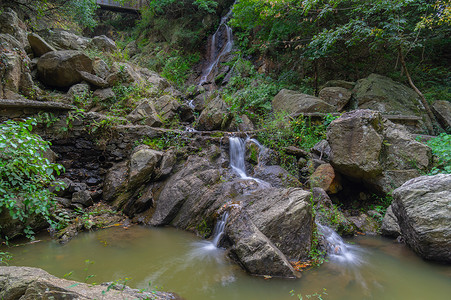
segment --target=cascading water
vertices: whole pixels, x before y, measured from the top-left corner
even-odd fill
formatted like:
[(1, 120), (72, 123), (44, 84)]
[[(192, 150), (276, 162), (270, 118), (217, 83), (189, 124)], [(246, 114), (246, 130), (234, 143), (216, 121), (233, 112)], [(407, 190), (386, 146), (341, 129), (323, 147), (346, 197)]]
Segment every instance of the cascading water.
[(212, 244), (216, 247), (218, 247), (220, 241), (224, 233), (224, 231), (228, 216), (229, 215), (227, 211), (222, 214), (220, 219), (218, 219), (214, 229), (213, 234)]
[(253, 178), (247, 176), (246, 173), (244, 156), (245, 158), (245, 141), (242, 139), (238, 137), (230, 137), (229, 140), (229, 145), (230, 165), (233, 170), (238, 173), (239, 176), (243, 179), (251, 179)]
[[(226, 24), (232, 12), (232, 8), (230, 11), (223, 17), (222, 17), (219, 25), (216, 31), (211, 38), (211, 45), (209, 51), (210, 56), (209, 61), (207, 67), (203, 71), (199, 82), (199, 86), (200, 86), (207, 82), (208, 78), (217, 66), (222, 58), (232, 50), (233, 44), (232, 33), (232, 29)], [(225, 37), (222, 36), (225, 31)]]
[(327, 251), (329, 258), (330, 256), (331, 261), (342, 264), (354, 265), (358, 265), (362, 263), (359, 253), (361, 250), (356, 246), (348, 244), (332, 229), (326, 226), (316, 222), (316, 224), (318, 231), (324, 238), (327, 244)]

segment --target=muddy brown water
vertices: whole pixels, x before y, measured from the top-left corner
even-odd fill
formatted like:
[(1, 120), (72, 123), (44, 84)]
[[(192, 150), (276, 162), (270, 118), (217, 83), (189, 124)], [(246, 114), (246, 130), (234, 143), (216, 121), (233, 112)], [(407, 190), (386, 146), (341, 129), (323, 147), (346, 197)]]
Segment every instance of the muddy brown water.
[[(68, 279), (91, 283), (118, 281), (126, 281), (129, 286), (141, 289), (172, 291), (189, 300), (218, 299), (276, 300), (298, 299), (290, 294), (292, 290), (297, 294), (301, 293), (304, 299), (327, 299), (394, 299), (398, 300), (451, 299), (451, 267), (427, 262), (419, 258), (408, 248), (392, 241), (378, 237), (358, 237), (350, 241), (358, 249), (359, 263), (348, 264), (330, 261), (319, 268), (304, 271), (302, 278), (297, 280), (271, 279), (249, 276), (236, 265), (227, 259), (223, 250), (215, 249), (209, 241), (204, 241), (190, 233), (170, 228), (150, 228), (133, 226), (128, 229), (116, 227), (94, 232), (82, 233), (65, 245), (61, 245), (43, 236), (37, 236), (38, 242), (4, 249), (14, 255), (10, 265), (39, 267), (58, 277), (71, 273)], [(319, 293), (321, 297), (313, 295)]]

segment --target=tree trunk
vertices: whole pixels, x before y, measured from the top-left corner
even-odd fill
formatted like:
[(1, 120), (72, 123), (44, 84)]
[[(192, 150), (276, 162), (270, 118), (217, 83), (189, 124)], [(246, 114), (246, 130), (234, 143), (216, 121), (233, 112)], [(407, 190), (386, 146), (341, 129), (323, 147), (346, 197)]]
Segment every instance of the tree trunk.
[(427, 101), (422, 93), (414, 84), (408, 71), (402, 51), (401, 46), (399, 46), (398, 49), (399, 56), (401, 64), (403, 68), (403, 70), (408, 80), (410, 86), (418, 95), (420, 99), (420, 101), (424, 108), (427, 114), (431, 121), (432, 125), (427, 122), (426, 121), (426, 126), (430, 135), (435, 135), (435, 130), (434, 132), (433, 124), (437, 124), (435, 117)]

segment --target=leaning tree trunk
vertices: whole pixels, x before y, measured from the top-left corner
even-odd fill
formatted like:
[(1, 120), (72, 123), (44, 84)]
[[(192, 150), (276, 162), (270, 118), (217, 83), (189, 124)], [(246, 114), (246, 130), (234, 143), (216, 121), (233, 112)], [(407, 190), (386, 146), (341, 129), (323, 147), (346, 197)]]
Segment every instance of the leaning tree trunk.
[[(437, 124), (437, 122), (433, 113), (427, 101), (422, 93), (414, 84), (408, 71), (402, 51), (401, 46), (400, 47), (399, 45), (398, 50), (400, 61), (406, 76), (411, 87), (418, 95), (421, 103), (425, 109), (427, 114), (430, 119), (432, 124)], [(426, 121), (426, 126), (428, 130), (429, 134), (434, 135), (435, 133), (433, 126), (427, 122)]]

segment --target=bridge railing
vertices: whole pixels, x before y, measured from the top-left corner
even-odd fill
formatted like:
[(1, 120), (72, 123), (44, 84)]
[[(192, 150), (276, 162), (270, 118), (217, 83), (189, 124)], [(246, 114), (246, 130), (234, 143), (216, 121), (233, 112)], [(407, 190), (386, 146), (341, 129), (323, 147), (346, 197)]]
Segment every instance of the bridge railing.
[(126, 9), (130, 9), (139, 10), (145, 3), (146, 5), (147, 0), (134, 0), (124, 1), (122, 4), (120, 1), (106, 0), (96, 0), (97, 4), (101, 6), (114, 7)]

